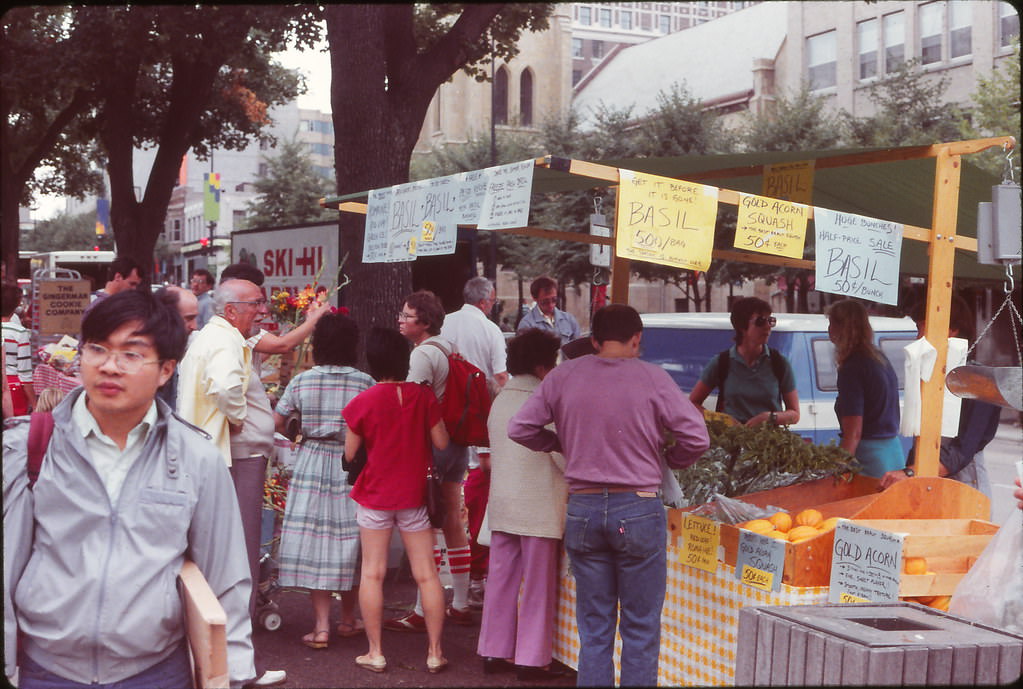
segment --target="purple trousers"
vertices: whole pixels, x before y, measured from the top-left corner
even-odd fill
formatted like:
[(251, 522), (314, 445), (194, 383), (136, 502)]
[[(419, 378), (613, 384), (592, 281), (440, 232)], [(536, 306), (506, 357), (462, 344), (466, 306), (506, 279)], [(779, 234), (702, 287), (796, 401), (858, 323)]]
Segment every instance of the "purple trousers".
[[(493, 530), (491, 538), (489, 572), (477, 652), (483, 657), (512, 658), (517, 665), (543, 667), (551, 662), (555, 612), (557, 603), (558, 565), (562, 542), (560, 539), (516, 535)], [(519, 601), (520, 584), (522, 593), (520, 606)]]
[[(260, 581), (260, 548), (264, 487), (268, 459), (263, 456), (233, 458), (230, 470), (238, 501), (252, 581), (252, 591), (249, 603), (249, 614), (254, 618)], [(262, 676), (264, 669), (264, 655), (257, 646), (257, 636), (254, 632), (252, 636), (257, 677)], [(253, 633), (257, 626), (257, 621), (253, 619)]]

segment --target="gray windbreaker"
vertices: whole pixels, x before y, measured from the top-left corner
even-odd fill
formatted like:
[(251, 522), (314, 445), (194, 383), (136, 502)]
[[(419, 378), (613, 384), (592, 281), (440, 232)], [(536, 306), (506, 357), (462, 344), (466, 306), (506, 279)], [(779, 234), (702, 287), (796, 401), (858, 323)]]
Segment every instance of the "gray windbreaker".
[(229, 674), (234, 687), (255, 678), (248, 603), (252, 584), (235, 491), (226, 465), (206, 435), (177, 418), (162, 400), (157, 400), (158, 416), (141, 453), (129, 469), (116, 505), (112, 504), (70, 414), (82, 387), (71, 392), (54, 411), (55, 429), (35, 487), (29, 491), (26, 474), (28, 417), (11, 420), (3, 433), (4, 611), (4, 654), (8, 677), (14, 674), (18, 628), (23, 632), (22, 651), (51, 672), (80, 683), (112, 683), (134, 675), (167, 658), (186, 635), (176, 578), (186, 556), (197, 564), (226, 612)]

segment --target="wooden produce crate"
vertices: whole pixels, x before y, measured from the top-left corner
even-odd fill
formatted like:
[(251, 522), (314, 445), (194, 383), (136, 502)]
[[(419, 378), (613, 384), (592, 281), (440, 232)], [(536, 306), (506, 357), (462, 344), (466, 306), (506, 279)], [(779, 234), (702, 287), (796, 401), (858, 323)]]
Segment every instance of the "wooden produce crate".
[(899, 590), (899, 597), (937, 596), (951, 595), (959, 582), (970, 568), (998, 530), (998, 525), (985, 520), (973, 519), (854, 519), (856, 523), (867, 527), (894, 533), (906, 533), (903, 543), (903, 559), (911, 557), (922, 557), (926, 559), (928, 568), (934, 574), (911, 575), (902, 573)]
[[(931, 477), (916, 477), (898, 482), (881, 493), (878, 479), (858, 475), (849, 480), (838, 478), (828, 478), (745, 495), (736, 499), (762, 507), (772, 506), (785, 510), (794, 516), (803, 509), (813, 508), (821, 512), (823, 519), (838, 517), (853, 519), (900, 519), (904, 520), (945, 519), (987, 520), (990, 515), (990, 501), (984, 494), (958, 481)], [(782, 583), (800, 587), (829, 586), (833, 538), (833, 530), (797, 543), (787, 543)], [(732, 566), (736, 565), (740, 530), (734, 525), (721, 524), (719, 560)], [(681, 533), (682, 515), (695, 507), (669, 510), (668, 520), (669, 530), (677, 539)]]

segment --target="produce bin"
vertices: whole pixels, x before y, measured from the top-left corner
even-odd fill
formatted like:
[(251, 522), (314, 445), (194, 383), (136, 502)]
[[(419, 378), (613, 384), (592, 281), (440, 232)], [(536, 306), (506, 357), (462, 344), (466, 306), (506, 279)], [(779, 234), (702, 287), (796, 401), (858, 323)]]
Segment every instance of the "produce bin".
[[(785, 543), (785, 564), (779, 592), (765, 591), (741, 583), (735, 579), (739, 530), (732, 525), (721, 524), (717, 571), (710, 572), (682, 564), (681, 523), (686, 510), (668, 509), (669, 542), (668, 547), (667, 593), (662, 614), (662, 634), (658, 684), (664, 686), (724, 686), (736, 684), (737, 641), (740, 610), (755, 606), (820, 606), (828, 602), (833, 532), (826, 532), (800, 543)], [(990, 501), (981, 493), (961, 483), (947, 479), (918, 477), (902, 481), (879, 493), (877, 479), (857, 475), (850, 480), (828, 478), (741, 496), (740, 500), (763, 507), (773, 506), (795, 513), (813, 506), (824, 518), (839, 517), (861, 520), (902, 520), (922, 524), (926, 521), (954, 519), (961, 530), (978, 529), (982, 532), (959, 535), (980, 537), (970, 546), (975, 550), (992, 526), (983, 526), (990, 513)], [(555, 620), (554, 656), (571, 667), (578, 667), (579, 642), (575, 616), (575, 585), (566, 556)], [(616, 638), (615, 667), (619, 670), (620, 640)], [(899, 523), (901, 530), (923, 534), (920, 529), (906, 529), (907, 524)], [(931, 526), (921, 526), (924, 532)]]
[(740, 613), (738, 632), (739, 658), (736, 669), (736, 683), (743, 686), (808, 686), (831, 685), (855, 686), (886, 685), (968, 686), (1004, 684), (1018, 680), (1023, 672), (1023, 637), (911, 603), (859, 604), (745, 608)]

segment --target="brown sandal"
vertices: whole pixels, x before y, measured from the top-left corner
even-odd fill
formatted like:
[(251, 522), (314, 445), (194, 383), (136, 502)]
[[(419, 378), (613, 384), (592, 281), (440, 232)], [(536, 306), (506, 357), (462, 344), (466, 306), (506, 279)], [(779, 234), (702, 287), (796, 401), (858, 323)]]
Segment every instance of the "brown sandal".
[[(310, 648), (317, 649), (324, 649), (328, 648), (329, 638), (329, 630), (317, 630), (309, 633), (303, 636), (302, 639), (303, 644)], [(323, 639), (321, 642), (321, 634)]]
[(365, 627), (363, 621), (359, 619), (357, 619), (352, 622), (342, 622), (338, 624), (336, 631), (338, 636), (346, 638), (360, 635), (365, 632)]

